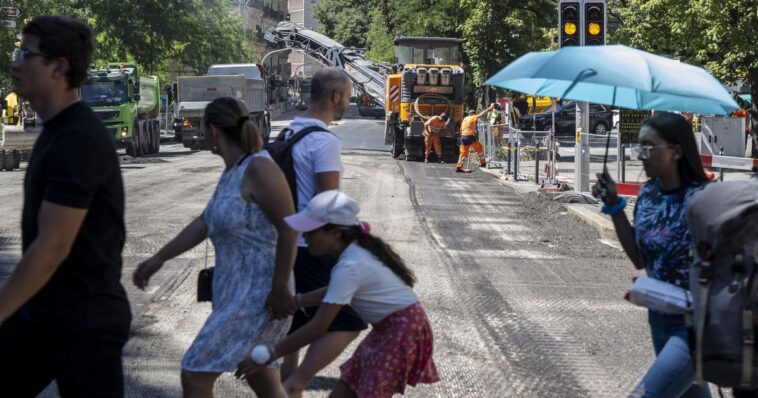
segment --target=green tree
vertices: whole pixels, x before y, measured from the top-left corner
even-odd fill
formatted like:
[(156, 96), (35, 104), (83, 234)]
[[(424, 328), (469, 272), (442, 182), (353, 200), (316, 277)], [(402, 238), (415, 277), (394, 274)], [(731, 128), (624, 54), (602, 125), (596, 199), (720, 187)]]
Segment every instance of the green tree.
[[(236, 1), (232, 0), (62, 0), (6, 0), (5, 4), (20, 6), (22, 14), (19, 22), (23, 22), (37, 15), (72, 15), (89, 23), (95, 32), (97, 40), (96, 65), (117, 61), (134, 61), (147, 72), (164, 77), (169, 67), (178, 63), (202, 75), (212, 63), (242, 62), (250, 60), (251, 56), (246, 50), (242, 19), (231, 13)], [(0, 31), (0, 51), (9, 56), (0, 58), (0, 83), (8, 87), (9, 60), (16, 37), (20, 32), (20, 25), (17, 29)]]
[(381, 9), (373, 9), (371, 15), (371, 22), (366, 39), (366, 45), (367, 49), (366, 54), (368, 58), (383, 62), (392, 62), (395, 56), (393, 38), (384, 27), (383, 23), (384, 21), (383, 15)]
[(758, 158), (758, 109), (755, 99), (758, 95), (758, 48), (755, 44), (755, 39), (758, 35), (758, 4), (753, 0), (735, 0), (726, 2), (717, 0), (670, 0), (666, 1), (632, 0), (617, 0), (612, 7), (619, 20), (619, 28), (611, 34), (611, 40), (652, 52), (679, 58), (690, 63), (703, 65), (715, 76), (726, 83), (744, 80), (750, 83), (752, 90), (753, 104), (751, 108), (753, 149), (752, 156)]
[(366, 44), (366, 37), (370, 26), (366, 23), (366, 19), (374, 8), (374, 3), (370, 0), (323, 0), (315, 5), (313, 11), (315, 16), (321, 24), (321, 32), (325, 35), (331, 38), (345, 46), (363, 48)]
[[(553, 1), (543, 0), (461, 0), (461, 5), (471, 11), (461, 27), (464, 52), (468, 57), (470, 68), (470, 80), (473, 85), (468, 87), (468, 95), (471, 99), (480, 97), (479, 90), (475, 91), (472, 86), (479, 87), (491, 76), (520, 56), (528, 52), (546, 49), (550, 46), (550, 32), (557, 23), (557, 7)], [(469, 106), (477, 105), (470, 101)]]
[(397, 35), (416, 36), (449, 37), (460, 37), (460, 26), (468, 15), (470, 7), (466, 7), (463, 1), (457, 0), (395, 0), (392, 15), (393, 20), (391, 24), (395, 29), (389, 32)]

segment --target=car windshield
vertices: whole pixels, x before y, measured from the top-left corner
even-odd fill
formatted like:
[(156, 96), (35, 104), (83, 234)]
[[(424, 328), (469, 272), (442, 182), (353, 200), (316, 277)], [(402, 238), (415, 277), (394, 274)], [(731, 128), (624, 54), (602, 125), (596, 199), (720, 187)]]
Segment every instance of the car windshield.
[(116, 105), (124, 103), (128, 100), (128, 92), (125, 80), (121, 79), (117, 80), (89, 80), (85, 81), (80, 90), (81, 99), (91, 105)]

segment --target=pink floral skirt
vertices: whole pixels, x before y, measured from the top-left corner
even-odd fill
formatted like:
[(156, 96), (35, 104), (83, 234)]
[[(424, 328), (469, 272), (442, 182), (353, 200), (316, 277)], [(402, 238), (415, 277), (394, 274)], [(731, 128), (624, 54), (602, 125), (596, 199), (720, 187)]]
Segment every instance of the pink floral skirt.
[(406, 385), (414, 386), (419, 383), (433, 383), (440, 380), (432, 357), (433, 347), (432, 331), (426, 313), (418, 302), (388, 316), (373, 326), (372, 330), (360, 344), (350, 359), (340, 366), (342, 380), (361, 398), (382, 398), (404, 393)]

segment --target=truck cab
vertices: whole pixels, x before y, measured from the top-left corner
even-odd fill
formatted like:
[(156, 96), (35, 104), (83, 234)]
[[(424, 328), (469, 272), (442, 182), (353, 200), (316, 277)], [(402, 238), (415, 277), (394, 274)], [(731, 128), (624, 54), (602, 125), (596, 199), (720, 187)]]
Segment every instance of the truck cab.
[(150, 154), (158, 153), (160, 148), (160, 123), (157, 118), (160, 112), (158, 78), (154, 76), (141, 76), (135, 64), (111, 63), (106, 67), (89, 70), (88, 75), (79, 90), (80, 98), (89, 105), (102, 121), (108, 132), (114, 136), (117, 146), (126, 148), (127, 155), (137, 157)]
[(113, 135), (119, 145), (123, 144), (132, 137), (136, 109), (134, 105), (136, 101), (135, 94), (135, 76), (125, 71), (105, 69), (92, 70), (80, 89), (80, 95), (82, 100), (92, 107), (94, 112), (98, 115), (105, 125), (108, 132)]

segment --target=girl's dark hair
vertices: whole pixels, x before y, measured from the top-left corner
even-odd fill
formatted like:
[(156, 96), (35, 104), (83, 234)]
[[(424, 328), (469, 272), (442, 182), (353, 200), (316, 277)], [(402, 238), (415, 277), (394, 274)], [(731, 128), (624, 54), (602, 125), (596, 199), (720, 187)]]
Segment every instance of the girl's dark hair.
[(413, 287), (417, 280), (414, 274), (404, 263), (400, 256), (386, 243), (380, 238), (370, 234), (364, 234), (361, 226), (347, 226), (328, 224), (323, 227), (326, 230), (338, 229), (342, 234), (341, 239), (345, 244), (356, 243), (371, 253), (398, 276), (406, 285)]
[(254, 153), (259, 151), (263, 145), (263, 141), (261, 136), (255, 123), (249, 119), (249, 112), (244, 104), (240, 100), (230, 97), (222, 97), (214, 100), (205, 108), (202, 125), (207, 129), (212, 125), (220, 129), (225, 136), (230, 140), (238, 144), (245, 152)]
[(678, 174), (684, 186), (689, 185), (694, 182), (705, 183), (708, 179), (704, 171), (697, 148), (693, 131), (692, 126), (685, 118), (680, 115), (666, 112), (656, 112), (653, 116), (643, 121), (642, 126), (647, 126), (655, 130), (662, 139), (668, 143), (673, 145), (677, 145), (681, 148), (682, 156), (677, 162)]

